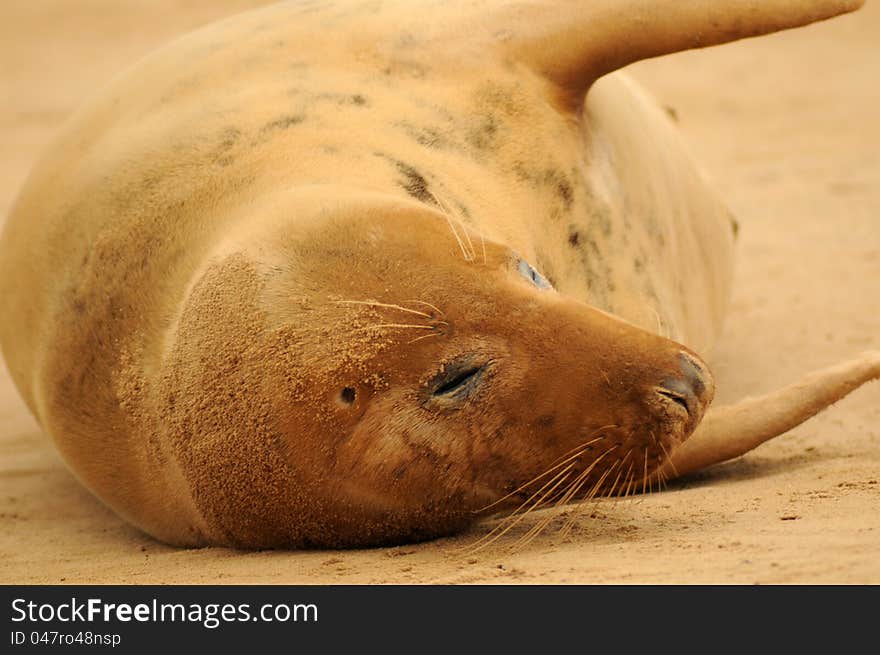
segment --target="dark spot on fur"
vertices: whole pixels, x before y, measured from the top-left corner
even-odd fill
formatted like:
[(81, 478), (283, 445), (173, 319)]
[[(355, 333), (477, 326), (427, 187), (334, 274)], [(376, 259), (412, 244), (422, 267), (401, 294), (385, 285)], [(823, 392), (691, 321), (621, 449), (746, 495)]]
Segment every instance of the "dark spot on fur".
[(389, 77), (406, 77), (414, 79), (425, 79), (429, 69), (419, 61), (408, 59), (395, 59), (389, 65), (382, 69), (382, 73)]
[(563, 177), (557, 181), (557, 191), (566, 209), (570, 209), (573, 201), (573, 192), (571, 184), (566, 178)]
[(499, 129), (499, 122), (495, 115), (490, 113), (481, 117), (481, 118), (468, 132), (466, 138), (467, 142), (476, 149), (483, 150), (492, 149), (495, 145), (496, 140)]
[(227, 166), (234, 162), (234, 158), (230, 152), (238, 142), (241, 136), (241, 131), (233, 127), (229, 127), (222, 131), (220, 136), (215, 154), (216, 162), (222, 166)]
[(465, 218), (470, 218), (471, 214), (467, 207), (458, 200), (454, 200), (458, 211), (458, 216)]
[(740, 229), (740, 224), (733, 216), (729, 216), (729, 220), (730, 222), (731, 228), (734, 238), (738, 237)]
[[(563, 172), (552, 166), (544, 168), (536, 168), (525, 162), (519, 161), (513, 164), (512, 169), (517, 178), (522, 181), (529, 183), (536, 188), (552, 191), (562, 202), (562, 210), (569, 211), (574, 203), (574, 189), (571, 179)], [(558, 217), (562, 212), (557, 212)]]
[(428, 191), (428, 184), (424, 177), (413, 168), (403, 164), (399, 164), (399, 169), (406, 177), (406, 181), (404, 185), (405, 190), (412, 196), (420, 201), (425, 202), (432, 199)]
[(510, 86), (503, 85), (493, 81), (489, 81), (477, 88), (476, 95), (477, 102), (482, 106), (488, 106), (496, 109), (509, 116), (515, 116), (522, 110), (517, 100), (517, 95)]
[(580, 238), (580, 234), (576, 231), (572, 231), (569, 235), (568, 240), (569, 244), (575, 247), (579, 246)]
[(264, 135), (275, 131), (285, 130), (301, 123), (305, 120), (305, 116), (301, 114), (296, 115), (291, 115), (283, 116), (264, 125), (261, 131)]
[(314, 95), (301, 92), (298, 90), (292, 90), (291, 95), (299, 94), (307, 96), (307, 102), (322, 101), (327, 101), (332, 102), (338, 105), (345, 106), (345, 105), (362, 107), (368, 105), (368, 100), (363, 94), (345, 94), (333, 92), (326, 92)]
[(340, 400), (343, 404), (349, 405), (353, 404), (356, 398), (356, 392), (354, 388), (350, 387), (346, 387), (341, 390), (340, 395)]
[(607, 208), (603, 206), (604, 207), (597, 207), (594, 213), (594, 218), (603, 236), (607, 238), (612, 234), (612, 222), (611, 217)]
[(404, 180), (401, 184), (408, 194), (421, 202), (436, 204), (432, 195), (428, 190), (429, 185), (424, 176), (411, 166), (403, 162), (394, 160), (395, 165), (400, 173), (404, 176)]
[(228, 127), (221, 133), (221, 137), (219, 143), (219, 150), (224, 151), (228, 150), (236, 144), (241, 135), (241, 131), (234, 127)]
[(533, 179), (533, 175), (524, 162), (520, 161), (515, 161), (512, 166), (512, 169), (517, 178), (521, 181), (529, 181)]
[(672, 121), (678, 123), (679, 121), (679, 116), (677, 111), (674, 107), (667, 105), (663, 107), (666, 113)]
[(442, 148), (449, 145), (449, 141), (437, 130), (433, 128), (416, 126), (408, 122), (403, 121), (396, 124), (411, 138), (421, 145), (430, 148)]

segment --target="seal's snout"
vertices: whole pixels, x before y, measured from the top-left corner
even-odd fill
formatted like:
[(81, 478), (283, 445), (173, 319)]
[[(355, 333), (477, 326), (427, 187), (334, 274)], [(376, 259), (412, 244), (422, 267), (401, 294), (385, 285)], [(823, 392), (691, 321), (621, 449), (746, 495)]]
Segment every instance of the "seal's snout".
[(700, 420), (707, 407), (712, 401), (714, 394), (714, 385), (712, 377), (705, 365), (697, 358), (684, 352), (678, 354), (680, 374), (666, 378), (656, 390), (661, 397), (678, 405), (687, 412), (690, 420), (694, 425)]

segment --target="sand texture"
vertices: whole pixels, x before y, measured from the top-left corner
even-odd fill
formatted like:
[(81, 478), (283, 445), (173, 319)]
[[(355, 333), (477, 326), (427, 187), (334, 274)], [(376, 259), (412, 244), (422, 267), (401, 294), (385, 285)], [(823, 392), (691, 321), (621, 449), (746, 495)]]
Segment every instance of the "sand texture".
[[(867, 385), (816, 418), (750, 454), (677, 483), (663, 493), (563, 509), (545, 533), (514, 551), (508, 547), (535, 523), (525, 520), (510, 538), (474, 554), (466, 548), (494, 524), (491, 520), (456, 538), (397, 548), (339, 552), (239, 552), (223, 549), (182, 550), (164, 546), (125, 524), (77, 483), (27, 411), (4, 369), (0, 369), (0, 583), (880, 583), (880, 383)], [(880, 26), (880, 1), (855, 14), (803, 29), (638, 64), (629, 70), (676, 115), (694, 154), (718, 185), (741, 223), (735, 296), (721, 345), (710, 358), (717, 379), (719, 404), (774, 389), (809, 371), (880, 347)], [(243, 0), (6, 0), (0, 8), (0, 216), (3, 221), (24, 178), (64, 119), (89, 94), (138, 57), (179, 34), (218, 17), (262, 3)], [(574, 517), (574, 530), (562, 537), (558, 531), (567, 517)]]

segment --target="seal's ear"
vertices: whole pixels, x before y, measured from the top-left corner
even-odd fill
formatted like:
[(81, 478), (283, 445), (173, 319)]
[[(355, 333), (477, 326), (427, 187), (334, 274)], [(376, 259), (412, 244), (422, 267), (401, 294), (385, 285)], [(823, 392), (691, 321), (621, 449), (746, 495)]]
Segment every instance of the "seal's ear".
[(510, 56), (525, 63), (557, 84), (563, 93), (563, 99), (574, 108), (579, 107), (589, 86), (601, 76), (639, 60), (689, 49), (709, 46), (804, 25), (858, 9), (865, 0), (527, 0), (507, 4), (493, 18), (494, 32)]

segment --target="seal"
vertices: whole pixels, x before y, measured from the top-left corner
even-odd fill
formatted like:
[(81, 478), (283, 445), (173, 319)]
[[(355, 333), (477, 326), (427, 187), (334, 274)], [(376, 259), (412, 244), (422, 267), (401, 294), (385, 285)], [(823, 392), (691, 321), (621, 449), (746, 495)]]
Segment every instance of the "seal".
[(802, 25), (857, 8), (859, 1), (833, 0), (662, 4), (651, 0), (410, 3), (404, 0), (331, 2), (301, 0), (247, 12), (192, 33), (139, 62), (76, 112), (24, 185), (0, 240), (0, 309), (0, 342), (17, 388), (76, 476), (119, 515), (160, 540), (184, 546), (345, 547), (398, 543), (450, 534), (495, 511), (633, 490), (737, 455), (785, 431), (880, 372), (880, 356), (871, 353), (763, 398), (708, 411), (715, 385), (703, 359), (720, 329), (730, 291), (734, 236), (729, 210), (689, 157), (665, 113), (616, 69), (639, 59)]

